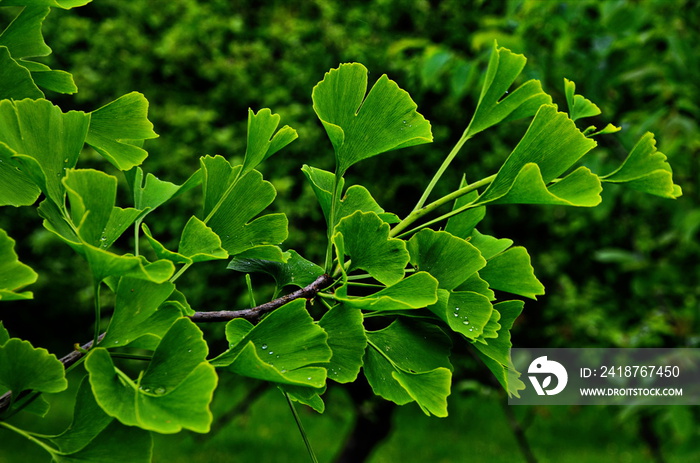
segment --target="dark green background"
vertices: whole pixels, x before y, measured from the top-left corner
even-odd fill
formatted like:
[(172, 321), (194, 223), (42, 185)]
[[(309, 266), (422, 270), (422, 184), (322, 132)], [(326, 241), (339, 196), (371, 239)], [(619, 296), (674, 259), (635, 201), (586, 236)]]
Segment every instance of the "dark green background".
[[(311, 107), (311, 90), (325, 72), (343, 62), (359, 61), (370, 69), (370, 82), (385, 73), (411, 94), (421, 112), (433, 125), (435, 143), (375, 157), (352, 168), (347, 184), (363, 183), (385, 209), (403, 215), (411, 210), (438, 165), (466, 127), (479, 95), (481, 78), (494, 40), (529, 59), (520, 81), (536, 77), (564, 110), (563, 77), (576, 81), (578, 91), (604, 110), (592, 123), (600, 127), (610, 122), (623, 128), (619, 134), (599, 138), (600, 147), (584, 161), (600, 174), (613, 170), (645, 131), (655, 132), (659, 150), (667, 155), (685, 195), (673, 201), (608, 186), (601, 206), (592, 210), (557, 207), (507, 206), (491, 207), (480, 231), (511, 239), (529, 249), (536, 272), (548, 291), (537, 301), (528, 301), (513, 330), (513, 343), (523, 347), (700, 347), (700, 210), (699, 203), (700, 9), (693, 0), (607, 1), (274, 1), (172, 0), (136, 1), (98, 0), (81, 9), (53, 11), (44, 24), (45, 37), (54, 52), (45, 63), (72, 73), (80, 91), (75, 96), (48, 95), (59, 107), (90, 111), (132, 90), (143, 92), (151, 103), (150, 116), (161, 138), (146, 143), (150, 155), (143, 168), (165, 180), (181, 183), (198, 165), (199, 155), (221, 154), (235, 161), (244, 154), (247, 110), (269, 107), (299, 132), (299, 139), (260, 167), (279, 192), (272, 209), (289, 215), (291, 236), (284, 245), (320, 262), (325, 238), (321, 214), (300, 170), (302, 163), (332, 169), (332, 149)], [(519, 421), (538, 461), (639, 461), (652, 459), (654, 446), (670, 461), (689, 461), (700, 457), (697, 408), (681, 407), (634, 410), (619, 408), (503, 407), (505, 399), (482, 366), (468, 358), (452, 360), (460, 366), (450, 399), (450, 418), (426, 419), (413, 404), (397, 409), (389, 439), (376, 449), (371, 462), (474, 461), (525, 461), (517, 446), (512, 419)], [(91, 296), (84, 264), (42, 230), (33, 209), (3, 209), (0, 224), (17, 240), (20, 258), (41, 273), (33, 302), (3, 305), (1, 316), (11, 333), (62, 355), (72, 344), (90, 338)], [(187, 435), (157, 439), (157, 461), (307, 461), (303, 445), (280, 394), (269, 391), (210, 439)], [(527, 120), (496, 127), (468, 142), (434, 196), (454, 188), (463, 173), (471, 182), (495, 172), (527, 128)], [(206, 311), (238, 304), (244, 295), (242, 277), (219, 263), (195, 268), (179, 281), (193, 306)], [(331, 461), (357, 409), (342, 389), (330, 390), (326, 415), (302, 414), (321, 461)], [(149, 217), (149, 226), (156, 236), (175, 240), (189, 215), (196, 212), (196, 193)], [(220, 393), (222, 411), (228, 401), (243, 400), (247, 389), (234, 385)], [(17, 462), (23, 442), (8, 450), (3, 431), (0, 461)], [(106, 166), (95, 153), (86, 152), (81, 166)], [(0, 25), (4, 25), (12, 9), (0, 9)]]

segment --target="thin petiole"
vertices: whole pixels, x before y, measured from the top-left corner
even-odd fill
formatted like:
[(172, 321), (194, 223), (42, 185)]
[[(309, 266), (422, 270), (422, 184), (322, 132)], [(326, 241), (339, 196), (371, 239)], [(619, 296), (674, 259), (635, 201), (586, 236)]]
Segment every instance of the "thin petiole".
[(287, 401), (291, 411), (301, 435), (310, 457), (311, 461), (314, 463), (319, 463), (315, 455), (302, 424), (301, 420), (289, 395), (286, 391), (282, 391)]

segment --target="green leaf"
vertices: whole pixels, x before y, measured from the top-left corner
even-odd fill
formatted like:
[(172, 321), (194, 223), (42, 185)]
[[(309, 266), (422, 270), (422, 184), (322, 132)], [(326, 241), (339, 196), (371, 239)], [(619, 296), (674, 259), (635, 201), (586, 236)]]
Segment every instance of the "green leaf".
[(150, 173), (146, 175), (145, 182), (143, 179), (143, 171), (140, 167), (136, 167), (124, 173), (132, 191), (135, 208), (144, 211), (140, 218), (141, 219), (161, 205), (173, 198), (199, 185), (202, 179), (200, 169), (191, 175), (185, 183), (178, 185), (165, 181), (159, 179)]
[(490, 259), (485, 267), (480, 272), (480, 276), (488, 282), (491, 288), (519, 295), (533, 299), (538, 295), (544, 295), (544, 287), (540, 281), (535, 277), (533, 268), (530, 261), (530, 256), (525, 248), (519, 246), (511, 248), (504, 252)]
[(326, 369), (314, 365), (328, 362), (333, 356), (327, 342), (328, 336), (322, 328), (314, 322), (305, 307), (305, 300), (297, 299), (275, 310), (255, 326), (243, 319), (234, 319), (226, 325), (226, 336), (232, 348), (211, 361), (214, 366), (222, 367), (241, 375), (278, 383), (319, 388), (324, 386), (327, 375)]
[[(77, 225), (78, 234), (83, 242), (102, 249), (109, 248), (137, 218), (141, 211), (133, 208), (122, 209), (115, 206), (117, 187), (117, 179), (100, 171), (89, 169), (67, 170), (67, 172), (63, 182), (70, 202), (70, 212), (73, 223)], [(98, 190), (101, 194), (95, 194)]]
[(216, 233), (199, 219), (192, 216), (183, 229), (177, 253), (168, 250), (152, 236), (149, 228), (144, 223), (142, 226), (144, 233), (159, 259), (167, 259), (177, 263), (184, 263), (189, 264), (211, 260), (224, 259), (228, 257), (228, 252), (221, 247), (221, 239)]
[(513, 240), (506, 238), (498, 239), (492, 236), (482, 234), (476, 228), (473, 232), (469, 242), (479, 250), (484, 259), (488, 260), (501, 253), (512, 246)]
[(176, 288), (172, 283), (155, 283), (147, 280), (122, 277), (116, 290), (116, 297), (114, 313), (104, 338), (99, 345), (103, 347), (124, 347), (143, 335), (152, 334), (162, 337), (175, 320), (181, 316), (180, 311), (172, 307), (166, 308), (158, 308), (164, 303)]
[(469, 126), (466, 131), (466, 135), (470, 137), (498, 123), (530, 116), (534, 114), (541, 105), (551, 104), (551, 97), (543, 92), (540, 81), (530, 80), (524, 83), (504, 98), (513, 83), (524, 67), (527, 60), (523, 55), (516, 54), (505, 48), (499, 47), (494, 41), (494, 47), (490, 59), (478, 104)]
[(349, 167), (361, 160), (395, 149), (431, 142), (432, 138), (430, 123), (416, 111), (417, 107), (407, 92), (401, 89), (384, 74), (367, 94), (367, 69), (359, 63), (347, 63), (326, 73), (323, 80), (314, 87), (312, 94), (314, 110), (325, 128), (334, 147), (338, 173), (342, 176)]
[(31, 77), (37, 85), (45, 89), (59, 93), (70, 94), (76, 93), (78, 90), (71, 74), (67, 72), (59, 70), (53, 70), (47, 66), (41, 63), (32, 62), (23, 60), (21, 64), (31, 72)]
[[(87, 377), (81, 382), (76, 399), (72, 424), (60, 435), (47, 437), (60, 450), (52, 453), (53, 461), (71, 463), (77, 462), (88, 463), (119, 463), (127, 461), (132, 462), (147, 463), (151, 461), (152, 447), (152, 439), (150, 433), (135, 427), (125, 426), (106, 414), (99, 406), (94, 398)], [(128, 445), (123, 444), (128, 441)]]
[(148, 119), (148, 102), (144, 96), (137, 92), (132, 92), (92, 112), (90, 119), (90, 127), (85, 141), (117, 168), (121, 170), (128, 170), (142, 163), (147, 158), (147, 152), (135, 144), (147, 139), (152, 139), (158, 136), (153, 130), (153, 125)]
[(212, 416), (209, 407), (218, 379), (213, 367), (206, 360), (208, 349), (201, 331), (189, 319), (181, 318), (175, 322), (161, 340), (146, 371), (141, 373), (137, 382), (129, 379), (126, 374), (116, 369), (107, 350), (100, 347), (91, 350), (85, 363), (95, 398), (103, 410), (127, 426), (135, 426), (162, 433), (176, 433), (184, 428), (201, 433), (209, 432)]
[(537, 112), (526, 133), (500, 169), (495, 179), (478, 199), (476, 204), (497, 203), (541, 204), (558, 204), (591, 207), (600, 203), (600, 180), (585, 167), (581, 167), (562, 179), (556, 179), (563, 174), (577, 161), (595, 146), (596, 142), (584, 136), (575, 126), (565, 113), (558, 112), (556, 105), (543, 105)]
[(15, 242), (4, 230), (0, 229), (0, 300), (21, 300), (34, 298), (31, 291), (18, 292), (24, 287), (37, 281), (38, 275), (32, 268), (20, 262), (14, 248)]
[[(395, 214), (385, 212), (379, 205), (366, 188), (360, 185), (353, 185), (347, 189), (343, 198), (341, 198), (336, 209), (336, 221), (353, 214), (358, 211), (365, 212), (374, 212), (387, 223), (397, 223), (399, 220)], [(329, 219), (329, 215), (332, 199), (332, 193), (335, 177), (333, 173), (316, 168), (304, 165), (302, 171), (309, 181), (320, 204), (327, 222)], [(343, 192), (344, 179), (340, 177), (340, 183), (338, 187), (338, 191)]]
[(254, 169), (265, 160), (290, 143), (298, 137), (297, 132), (289, 126), (285, 126), (276, 132), (280, 119), (279, 114), (272, 114), (270, 110), (266, 108), (261, 110), (256, 114), (249, 108), (248, 113), (247, 148), (244, 158), (244, 160), (241, 176), (245, 175)]
[(89, 123), (89, 116), (82, 112), (71, 111), (66, 114), (46, 100), (25, 100), (20, 101), (0, 100), (0, 147), (4, 148), (0, 156), (5, 157), (11, 152), (26, 177), (32, 181), (49, 198), (60, 208), (63, 204), (64, 189), (61, 181), (68, 169), (75, 167), (85, 139)]
[(65, 378), (65, 372), (63, 364), (59, 361), (55, 355), (49, 353), (46, 349), (33, 347), (31, 343), (17, 338), (11, 338), (0, 346), (0, 385), (12, 390), (15, 397), (21, 392), (25, 390), (54, 393), (63, 391), (67, 388), (68, 384)]
[(437, 298), (438, 281), (427, 272), (418, 272), (404, 279), (373, 294), (361, 297), (341, 296), (336, 293), (335, 299), (348, 308), (376, 311), (388, 311), (424, 308), (436, 302)]
[(625, 183), (630, 187), (637, 190), (667, 198), (675, 199), (682, 195), (681, 187), (673, 183), (672, 170), (665, 155), (656, 149), (656, 142), (652, 133), (646, 133), (633, 148), (628, 156), (620, 167), (611, 173), (600, 178), (605, 182), (616, 183)]
[(151, 263), (146, 260), (143, 256), (134, 256), (129, 254), (119, 255), (110, 252), (87, 244), (80, 247), (80, 252), (84, 254), (90, 266), (95, 281), (102, 281), (108, 277), (113, 276), (124, 276), (148, 280), (158, 283), (162, 283), (166, 281), (173, 275), (175, 268), (172, 262), (165, 260), (161, 260)]
[(294, 250), (290, 250), (287, 262), (283, 262), (261, 259), (236, 257), (229, 264), (227, 268), (241, 272), (250, 273), (261, 272), (271, 275), (275, 280), (278, 291), (287, 285), (293, 285), (302, 288), (310, 284), (323, 274), (323, 269), (319, 266), (305, 259)]
[(220, 156), (212, 157), (206, 156), (200, 159), (203, 175), (204, 213), (209, 219), (205, 221), (222, 240), (222, 246), (232, 257), (258, 245), (277, 245), (287, 238), (287, 217), (283, 214), (269, 214), (253, 219), (275, 200), (276, 192), (271, 183), (264, 181), (261, 174), (254, 170), (244, 176), (240, 176), (241, 166), (232, 167), (227, 160)]
[(427, 307), (449, 326), (452, 331), (459, 333), (472, 340), (476, 339), (483, 334), (484, 329), (492, 315), (493, 307), (488, 297), (478, 293), (469, 291), (455, 291), (439, 290), (439, 299), (437, 303)]
[(458, 286), (474, 273), (484, 267), (486, 262), (477, 248), (465, 240), (456, 237), (447, 232), (441, 231), (437, 232), (429, 229), (423, 229), (409, 240), (408, 247), (411, 258), (411, 264), (419, 270), (427, 272), (438, 280), (440, 288), (450, 290)]
[(366, 354), (363, 369), (369, 383), (375, 393), (400, 405), (415, 401), (425, 413), (443, 417), (447, 415), (447, 397), (450, 393), (451, 375), (452, 367), (448, 359), (450, 347), (449, 340), (442, 331), (433, 325), (425, 323), (408, 323), (399, 319), (383, 330), (367, 332), (369, 345)]
[(565, 91), (567, 103), (569, 110), (570, 118), (574, 121), (581, 118), (592, 117), (601, 114), (599, 107), (581, 95), (575, 94), (575, 90), (576, 86), (574, 82), (564, 78), (565, 87)]
[(318, 323), (328, 335), (328, 344), (332, 351), (332, 358), (326, 367), (328, 371), (328, 378), (340, 383), (348, 383), (356, 380), (362, 365), (364, 353), (367, 343), (367, 339), (363, 325), (363, 317), (361, 312), (339, 305), (326, 312)]
[(405, 268), (409, 261), (409, 255), (404, 240), (389, 238), (389, 225), (383, 221), (376, 213), (371, 212), (365, 213), (359, 211), (340, 220), (335, 229), (334, 242), (340, 234), (344, 243), (344, 253), (352, 259), (348, 272), (357, 269), (365, 270), (376, 279), (387, 286), (393, 285), (403, 278)]
[(488, 344), (478, 343), (472, 343), (482, 360), (492, 372), (496, 378), (509, 395), (519, 397), (518, 391), (525, 388), (524, 383), (519, 379), (520, 373), (516, 371), (511, 358), (511, 349), (512, 345), (510, 331), (515, 320), (521, 314), (524, 304), (522, 301), (507, 301), (494, 305), (494, 308), (501, 314), (500, 321), (500, 328), (497, 333), (497, 338), (488, 340)]
[(3, 322), (0, 319), (0, 346), (1, 346), (7, 342), (10, 338), (9, 332), (7, 330), (4, 326)]
[(38, 99), (44, 97), (44, 93), (39, 89), (32, 78), (31, 74), (27, 69), (12, 58), (7, 47), (0, 46), (0, 100), (9, 99), (20, 100), (26, 98)]
[[(42, 24), (51, 9), (42, 7), (29, 7), (23, 9), (20, 13), (0, 35), (0, 45), (8, 48), (12, 56), (16, 59), (31, 57), (48, 56), (51, 52), (51, 48), (46, 45), (43, 38), (41, 30)], [(8, 3), (3, 2), (3, 6)]]
[[(445, 231), (459, 238), (465, 239), (471, 236), (472, 232), (477, 224), (485, 217), (486, 211), (486, 206), (478, 206), (480, 207), (471, 208), (449, 218), (445, 227)], [(473, 191), (456, 199), (453, 206), (453, 211), (473, 202), (478, 196), (478, 191)], [(464, 176), (460, 184), (460, 188), (468, 186)]]
[(3, 0), (2, 6), (44, 6), (55, 7), (65, 9), (70, 9), (76, 7), (83, 6), (91, 2), (93, 0)]

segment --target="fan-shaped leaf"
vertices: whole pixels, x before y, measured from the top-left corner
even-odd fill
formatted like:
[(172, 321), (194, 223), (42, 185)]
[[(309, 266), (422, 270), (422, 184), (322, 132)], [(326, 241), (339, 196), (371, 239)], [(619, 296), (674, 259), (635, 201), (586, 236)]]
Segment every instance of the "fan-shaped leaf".
[(656, 149), (656, 142), (652, 133), (646, 133), (634, 147), (621, 166), (611, 173), (600, 178), (605, 182), (618, 183), (625, 183), (630, 187), (651, 194), (674, 199), (682, 195), (681, 187), (673, 183), (672, 170), (665, 155)]
[(256, 167), (265, 160), (290, 143), (298, 137), (297, 132), (289, 126), (284, 126), (278, 132), (277, 129), (280, 119), (279, 114), (272, 114), (270, 110), (266, 108), (261, 110), (256, 114), (249, 108), (248, 113), (247, 147), (242, 168), (241, 176), (245, 175)]
[(325, 128), (335, 149), (337, 171), (341, 176), (351, 166), (361, 160), (395, 149), (431, 142), (432, 138), (430, 123), (416, 111), (417, 107), (407, 92), (401, 89), (384, 74), (367, 94), (367, 69), (359, 63), (347, 63), (327, 72), (323, 80), (314, 87), (312, 95), (314, 109)]
[(39, 275), (30, 267), (18, 261), (18, 256), (14, 250), (15, 242), (4, 230), (0, 229), (0, 300), (32, 299), (33, 295), (30, 291), (22, 292), (18, 292), (24, 287), (35, 282)]
[(367, 344), (367, 339), (363, 325), (363, 317), (361, 311), (348, 308), (341, 305), (333, 308), (322, 317), (319, 324), (328, 335), (328, 344), (332, 351), (332, 358), (326, 367), (328, 371), (328, 378), (340, 383), (346, 383), (355, 381), (361, 368), (365, 349)]
[(12, 338), (0, 345), (0, 385), (12, 391), (15, 396), (25, 390), (33, 390), (43, 392), (55, 393), (65, 390), (68, 384), (65, 378), (65, 370), (63, 364), (52, 354), (42, 348), (34, 348), (30, 342), (16, 338)]

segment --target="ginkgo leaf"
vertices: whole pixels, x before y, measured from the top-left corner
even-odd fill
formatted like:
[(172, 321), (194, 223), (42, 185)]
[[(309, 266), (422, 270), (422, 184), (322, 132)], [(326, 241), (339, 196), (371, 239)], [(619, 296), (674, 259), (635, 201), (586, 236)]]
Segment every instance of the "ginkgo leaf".
[(576, 86), (574, 82), (564, 78), (565, 88), (565, 93), (570, 116), (573, 121), (582, 118), (595, 116), (601, 114), (600, 108), (592, 102), (581, 95), (575, 93)]
[(336, 293), (335, 299), (348, 308), (376, 311), (391, 311), (423, 308), (435, 303), (437, 298), (438, 281), (427, 272), (418, 272), (374, 293), (360, 297), (342, 296)]
[(294, 285), (302, 288), (310, 284), (323, 274), (323, 269), (319, 266), (309, 261), (301, 256), (294, 250), (288, 250), (289, 257), (286, 262), (277, 261), (255, 258), (250, 258), (236, 257), (230, 263), (227, 268), (246, 273), (259, 272), (266, 273), (272, 276), (275, 280), (278, 290), (288, 285)]
[(36, 282), (38, 275), (32, 268), (18, 260), (18, 256), (14, 249), (15, 242), (4, 230), (0, 229), (0, 301), (30, 299), (34, 296), (31, 291), (19, 292), (26, 286)]
[(143, 170), (139, 167), (135, 167), (124, 173), (133, 194), (134, 204), (135, 208), (143, 211), (141, 218), (169, 200), (182, 194), (201, 184), (202, 178), (200, 169), (194, 173), (181, 185), (177, 185), (160, 179), (150, 173), (146, 175), (144, 180)]
[(428, 272), (439, 281), (439, 288), (451, 290), (455, 288), (471, 275), (482, 268), (486, 263), (478, 249), (468, 242), (443, 231), (438, 232), (428, 229), (423, 229), (410, 239), (407, 246), (411, 257), (411, 264), (419, 270)]
[(551, 104), (551, 97), (542, 90), (541, 83), (537, 80), (529, 80), (508, 94), (508, 90), (524, 67), (527, 60), (523, 55), (514, 53), (507, 49), (499, 46), (495, 41), (478, 104), (469, 126), (465, 132), (466, 136), (470, 137), (490, 127), (502, 122), (532, 116), (541, 105)]
[[(347, 189), (344, 195), (337, 204), (335, 219), (339, 220), (358, 211), (365, 212), (374, 212), (387, 223), (397, 223), (399, 220), (395, 214), (385, 212), (379, 205), (368, 190), (364, 186), (358, 185), (353, 185)], [(302, 171), (309, 181), (320, 205), (327, 221), (330, 219), (329, 213), (332, 201), (332, 193), (335, 177), (333, 173), (316, 168), (304, 165)], [(339, 193), (343, 191), (344, 179), (340, 177), (338, 188)]]
[(486, 343), (476, 342), (472, 344), (481, 358), (494, 375), (499, 382), (509, 395), (519, 397), (518, 391), (525, 388), (524, 383), (519, 379), (520, 373), (515, 369), (511, 357), (511, 349), (512, 345), (510, 331), (515, 320), (521, 314), (524, 304), (522, 301), (506, 301), (494, 305), (494, 309), (500, 314), (500, 327), (497, 333), (497, 337), (493, 339), (488, 339)]
[(675, 199), (682, 195), (681, 187), (673, 183), (672, 170), (665, 155), (656, 149), (656, 142), (652, 133), (646, 133), (633, 148), (628, 156), (620, 167), (608, 175), (601, 177), (601, 181), (613, 183), (624, 183), (631, 188), (659, 196)]
[(338, 235), (342, 235), (345, 255), (351, 257), (351, 264), (348, 272), (357, 269), (361, 269), (366, 271), (380, 282), (388, 286), (396, 283), (403, 278), (405, 266), (409, 263), (409, 256), (405, 242), (399, 239), (389, 238), (389, 225), (383, 221), (376, 213), (371, 212), (365, 213), (359, 211), (340, 220), (335, 229), (334, 242)]
[(367, 94), (368, 70), (360, 63), (346, 63), (326, 73), (323, 80), (314, 87), (312, 94), (314, 110), (325, 128), (334, 147), (338, 174), (342, 176), (349, 167), (362, 160), (395, 149), (431, 142), (432, 138), (430, 123), (416, 111), (417, 107), (407, 92), (402, 89), (385, 75), (379, 78)]
[(44, 6), (55, 7), (65, 9), (70, 9), (76, 7), (83, 6), (91, 2), (93, 0), (3, 0), (2, 6)]
[(173, 308), (160, 308), (161, 304), (171, 295), (175, 287), (171, 282), (157, 283), (147, 280), (121, 277), (116, 292), (115, 308), (106, 333), (99, 345), (103, 347), (122, 347), (147, 334), (163, 335), (172, 324), (180, 315), (180, 311)]
[(428, 307), (428, 308), (447, 324), (452, 331), (459, 333), (472, 340), (476, 339), (483, 334), (484, 328), (490, 320), (493, 311), (493, 307), (488, 297), (478, 293), (469, 291), (448, 291), (441, 288), (438, 292), (439, 297), (437, 303)]
[(78, 90), (71, 74), (65, 71), (59, 70), (53, 70), (44, 64), (23, 60), (19, 63), (31, 72), (31, 77), (35, 83), (39, 87), (59, 93), (70, 94), (76, 93)]
[(146, 224), (142, 224), (142, 228), (154, 251), (159, 259), (167, 259), (177, 263), (191, 264), (197, 262), (202, 262), (211, 260), (224, 259), (228, 257), (228, 252), (221, 247), (221, 239), (214, 231), (196, 217), (192, 216), (185, 226), (182, 232), (177, 253), (168, 250), (159, 242), (154, 238)]
[(44, 93), (39, 89), (32, 78), (31, 74), (27, 68), (21, 65), (11, 57), (10, 52), (6, 46), (0, 46), (0, 100), (8, 99), (19, 100), (26, 98), (38, 99), (44, 97)]
[(213, 367), (206, 360), (208, 348), (198, 327), (189, 319), (181, 318), (172, 325), (159, 343), (145, 372), (140, 373), (138, 380), (134, 381), (115, 367), (107, 350), (100, 347), (92, 349), (85, 362), (96, 401), (104, 411), (126, 425), (164, 433), (177, 433), (183, 428), (202, 433), (208, 432), (213, 418), (209, 407), (218, 379)]
[(327, 375), (326, 369), (315, 365), (327, 363), (333, 355), (327, 343), (328, 335), (311, 317), (305, 307), (305, 299), (296, 299), (275, 310), (255, 326), (243, 319), (235, 319), (228, 323), (226, 329), (226, 336), (231, 348), (211, 361), (214, 366), (230, 370), (241, 375), (278, 383), (318, 388), (324, 386)]
[(441, 330), (433, 325), (425, 323), (408, 323), (398, 319), (387, 328), (377, 331), (371, 331), (367, 333), (369, 345), (366, 352), (363, 369), (369, 383), (375, 393), (400, 405), (415, 401), (427, 415), (447, 416), (447, 397), (450, 393), (452, 367), (448, 359), (450, 344), (449, 340)]
[[(42, 24), (51, 9), (43, 7), (29, 7), (23, 9), (20, 13), (0, 35), (0, 46), (4, 46), (8, 48), (13, 58), (18, 59), (31, 57), (48, 56), (51, 52), (51, 48), (45, 44), (41, 30)], [(7, 3), (2, 2), (4, 7)]]
[[(4, 147), (2, 157), (11, 153), (25, 177), (31, 181), (49, 198), (59, 207), (63, 205), (64, 188), (61, 181), (68, 169), (75, 167), (79, 155), (83, 147), (89, 123), (89, 115), (82, 112), (72, 111), (66, 113), (46, 100), (32, 100), (27, 99), (19, 101), (0, 100), (0, 147)], [(6, 185), (0, 184), (0, 190)]]
[(15, 397), (24, 390), (33, 390), (43, 392), (55, 393), (65, 390), (68, 385), (63, 364), (59, 361), (55, 355), (49, 353), (46, 349), (33, 347), (31, 343), (17, 338), (12, 338), (0, 345), (0, 385), (12, 391)]
[(147, 152), (134, 143), (159, 136), (153, 131), (153, 125), (148, 119), (148, 102), (142, 93), (132, 92), (90, 113), (90, 127), (85, 141), (117, 168), (121, 170), (128, 170), (142, 163), (147, 158)]
[(488, 282), (491, 288), (512, 293), (533, 299), (538, 295), (543, 295), (545, 290), (544, 286), (536, 277), (530, 261), (530, 257), (526, 249), (520, 246), (516, 246), (488, 260), (486, 267), (480, 270), (480, 276)]
[(255, 218), (275, 199), (276, 192), (271, 183), (264, 181), (261, 174), (254, 170), (240, 177), (241, 166), (232, 167), (227, 160), (220, 156), (212, 157), (206, 156), (200, 159), (203, 174), (204, 214), (208, 219), (204, 221), (221, 239), (223, 247), (232, 257), (258, 245), (278, 245), (287, 238), (287, 217), (283, 214), (270, 214)]
[(340, 383), (352, 382), (356, 380), (362, 366), (364, 353), (367, 343), (367, 339), (363, 325), (363, 317), (360, 311), (339, 305), (328, 311), (320, 320), (319, 324), (329, 336), (327, 342), (332, 351), (332, 357), (326, 367), (328, 371), (328, 378)]
[(242, 170), (240, 175), (244, 176), (265, 160), (290, 143), (298, 137), (297, 132), (289, 126), (284, 126), (278, 132), (277, 129), (280, 119), (279, 114), (272, 114), (270, 110), (266, 108), (261, 110), (256, 114), (249, 108), (248, 113), (247, 145)]
[[(478, 223), (485, 217), (486, 211), (486, 206), (481, 206), (470, 208), (460, 213), (449, 218), (445, 227), (445, 231), (459, 238), (465, 239), (471, 236), (472, 232)], [(478, 191), (473, 191), (456, 199), (453, 206), (453, 211), (473, 202), (478, 196)], [(463, 177), (460, 184), (460, 188), (467, 187), (466, 179)]]
[(475, 204), (484, 204), (497, 201), (508, 203), (527, 202), (525, 203), (565, 204), (581, 206), (593, 206), (600, 202), (599, 179), (586, 168), (581, 167), (560, 181), (554, 181), (585, 154), (596, 146), (596, 142), (586, 137), (575, 126), (565, 113), (558, 112), (556, 105), (543, 105), (537, 112), (526, 133), (500, 169), (495, 179), (478, 199)]

